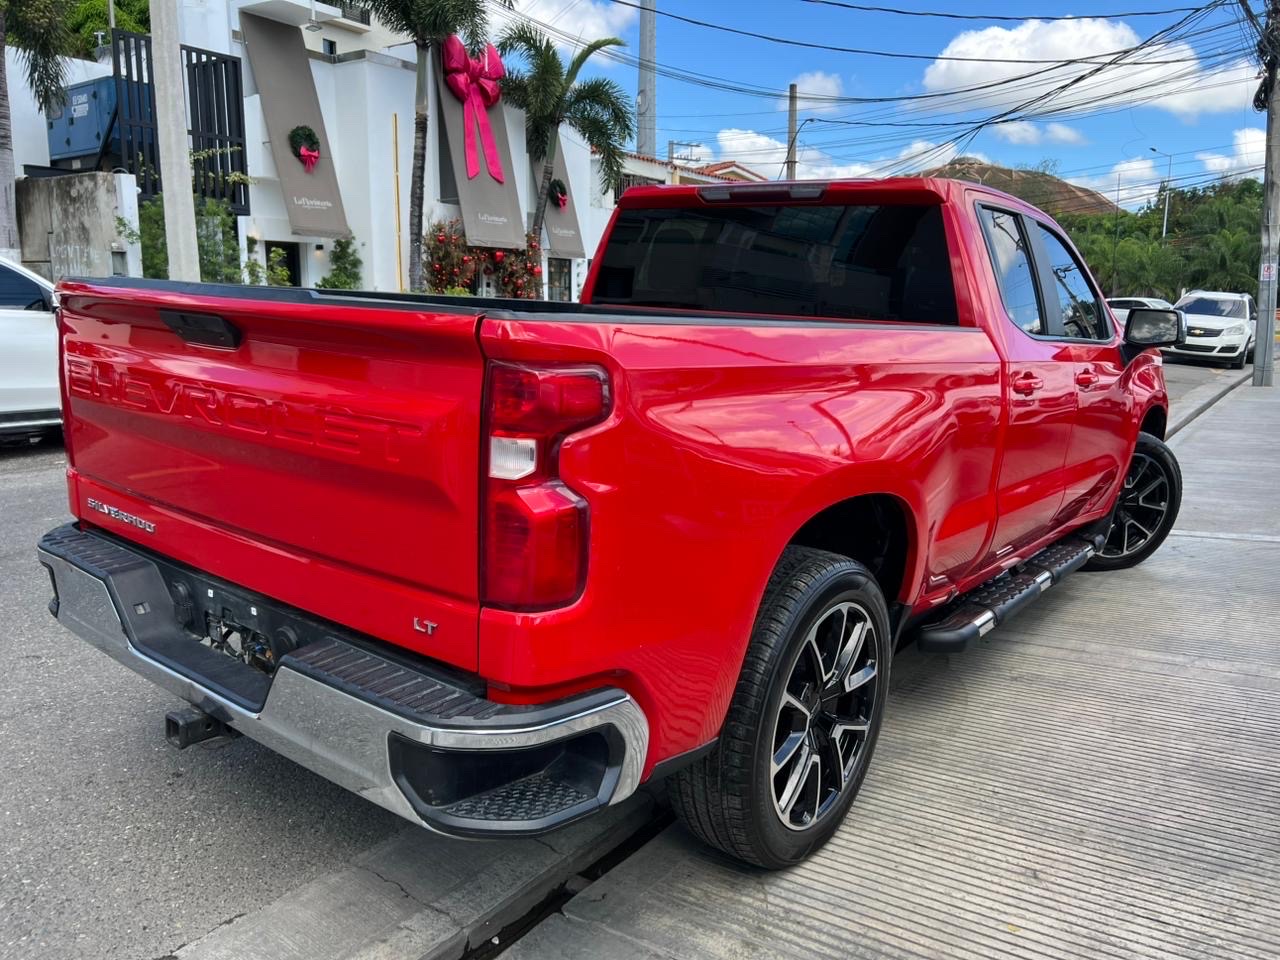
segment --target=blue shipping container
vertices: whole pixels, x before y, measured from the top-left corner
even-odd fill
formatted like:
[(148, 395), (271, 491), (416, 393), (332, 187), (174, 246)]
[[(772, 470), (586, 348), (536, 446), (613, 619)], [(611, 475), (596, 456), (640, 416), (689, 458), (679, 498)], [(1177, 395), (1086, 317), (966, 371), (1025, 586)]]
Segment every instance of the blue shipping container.
[[(107, 135), (116, 104), (115, 80), (111, 75), (66, 87), (66, 100), (61, 108), (50, 113), (47, 125), (48, 143), (51, 162), (96, 155), (102, 147), (102, 138)], [(112, 126), (110, 133), (112, 143), (107, 152), (119, 152), (119, 130)]]

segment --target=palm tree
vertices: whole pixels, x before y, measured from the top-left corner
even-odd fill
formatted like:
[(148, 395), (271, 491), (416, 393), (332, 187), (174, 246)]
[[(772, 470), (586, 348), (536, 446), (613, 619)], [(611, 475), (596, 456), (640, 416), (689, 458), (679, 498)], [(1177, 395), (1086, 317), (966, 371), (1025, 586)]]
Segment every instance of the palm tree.
[[(356, 0), (358, 5), (369, 10), (389, 29), (411, 37), (417, 49), (417, 72), (414, 132), (414, 148), (411, 175), (409, 225), (410, 239), (409, 285), (412, 291), (422, 291), (422, 250), (425, 168), (428, 126), (428, 68), (430, 51), (450, 36), (459, 33), (473, 50), (487, 41), (487, 0)], [(495, 0), (510, 9), (514, 0)]]
[(25, 69), (26, 80), (42, 110), (61, 102), (63, 97), (64, 65), (60, 57), (73, 47), (74, 41), (66, 27), (67, 0), (0, 0), (0, 256), (20, 260), (20, 247), (16, 223), (15, 168), (5, 54), (6, 42), (12, 42)]
[(634, 122), (631, 102), (618, 83), (599, 77), (578, 82), (578, 74), (592, 54), (607, 47), (625, 45), (619, 38), (600, 39), (587, 44), (574, 57), (566, 68), (555, 45), (542, 33), (528, 24), (516, 24), (503, 34), (497, 47), (505, 55), (517, 52), (525, 62), (528, 71), (508, 70), (501, 83), (505, 97), (526, 111), (526, 135), (528, 151), (534, 162), (544, 163), (531, 232), (540, 238), (552, 181), (558, 130), (564, 122), (578, 132), (600, 158), (603, 182), (609, 190), (621, 189), (624, 146), (633, 134)]

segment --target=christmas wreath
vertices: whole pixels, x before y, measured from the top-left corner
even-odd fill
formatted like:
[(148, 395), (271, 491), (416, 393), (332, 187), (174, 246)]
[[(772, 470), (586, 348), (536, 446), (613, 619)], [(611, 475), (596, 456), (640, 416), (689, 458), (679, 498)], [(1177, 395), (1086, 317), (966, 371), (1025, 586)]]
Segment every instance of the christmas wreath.
[(557, 178), (550, 183), (549, 198), (562, 210), (566, 208), (569, 199), (568, 195), (567, 188), (563, 181)]
[(319, 140), (313, 129), (305, 125), (300, 125), (293, 128), (288, 135), (290, 146), (293, 153), (303, 164), (306, 172), (311, 173), (320, 157)]

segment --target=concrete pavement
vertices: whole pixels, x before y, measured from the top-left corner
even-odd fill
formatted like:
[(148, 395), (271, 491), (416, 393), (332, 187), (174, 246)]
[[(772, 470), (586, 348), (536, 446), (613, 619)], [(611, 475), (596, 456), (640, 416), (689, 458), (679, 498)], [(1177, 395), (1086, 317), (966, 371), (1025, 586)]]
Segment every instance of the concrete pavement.
[[(245, 739), (175, 751), (162, 740), (162, 718), (179, 702), (63, 632), (47, 615), (48, 581), (33, 558), (38, 535), (66, 518), (63, 452), (55, 444), (27, 449), (0, 449), (0, 508), (6, 521), (0, 544), (0, 617), (4, 623), (5, 670), (0, 671), (0, 875), (0, 958), (198, 958), (245, 955), (254, 942), (273, 949), (271, 956), (413, 958), (439, 948), (440, 955), (455, 955), (460, 945), (488, 935), (630, 829), (636, 820), (598, 821), (599, 835), (585, 829), (518, 844), (459, 845), (431, 837)], [(1233, 372), (1189, 364), (1167, 365), (1174, 417), (1207, 392), (1216, 393)], [(1213, 532), (1208, 519), (1192, 529)]]
[(1232, 958), (1280, 956), (1280, 776), (1275, 745), (1280, 731), (1280, 597), (1280, 518), (1275, 477), (1280, 476), (1280, 390), (1237, 389), (1174, 438), (1187, 486), (1176, 532), (1148, 562), (1127, 572), (1075, 576), (963, 655), (943, 658), (908, 650), (899, 657), (884, 731), (865, 786), (843, 828), (815, 859), (789, 871), (769, 874), (728, 862), (675, 826), (580, 893), (507, 952), (511, 960), (646, 958), (1070, 958)]
[(0, 551), (0, 618), (5, 623), (0, 690), (0, 956), (4, 960), (145, 960), (149, 958), (315, 960), (459, 955), (472, 941), (487, 939), (650, 819), (648, 796), (542, 840), (474, 845), (435, 837), (244, 738), (209, 742), (178, 752), (163, 740), (163, 714), (182, 703), (59, 628), (47, 611), (48, 577), (33, 557), (39, 535), (66, 519), (65, 456), (57, 445), (0, 449), (0, 508), (6, 519)]

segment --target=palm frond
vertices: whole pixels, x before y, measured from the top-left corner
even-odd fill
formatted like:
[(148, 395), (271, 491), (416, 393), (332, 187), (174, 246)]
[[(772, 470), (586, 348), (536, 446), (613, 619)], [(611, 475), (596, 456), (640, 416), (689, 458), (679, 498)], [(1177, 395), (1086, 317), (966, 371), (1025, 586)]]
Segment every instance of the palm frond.
[(581, 69), (588, 59), (599, 50), (614, 46), (626, 46), (624, 41), (616, 37), (609, 37), (596, 40), (589, 43), (578, 52), (571, 61), (566, 76), (565, 87), (570, 87), (574, 84)]
[[(474, 52), (486, 42), (488, 22), (487, 0), (351, 0), (353, 5), (371, 12), (380, 22), (393, 31), (411, 36), (420, 47), (434, 45), (454, 34), (459, 34)], [(505, 5), (509, 0), (499, 0)]]
[(65, 69), (62, 57), (74, 53), (77, 39), (67, 25), (68, 3), (64, 0), (25, 0), (7, 5), (5, 27), (8, 43), (16, 48), (26, 74), (27, 81), (41, 107), (47, 109), (61, 103), (64, 97)]
[(566, 99), (564, 114), (566, 120), (572, 123), (575, 116), (587, 113), (599, 115), (613, 131), (618, 139), (625, 142), (634, 135), (634, 114), (631, 101), (623, 88), (614, 81), (607, 78), (591, 78), (575, 85)]
[(583, 103), (572, 115), (566, 117), (566, 121), (588, 144), (600, 159), (602, 180), (607, 189), (614, 190), (620, 189), (624, 172), (623, 167), (624, 147), (631, 134), (623, 135), (623, 131), (613, 122), (608, 112)]

